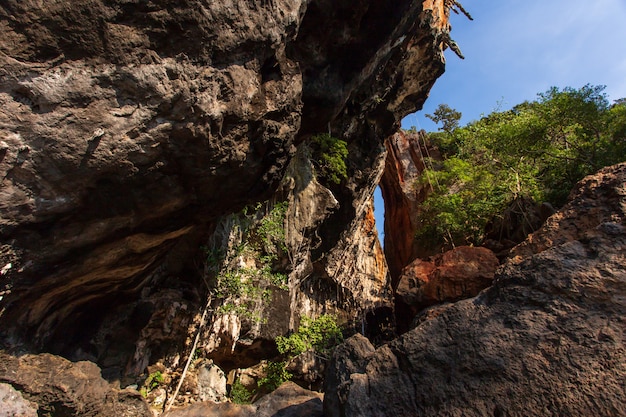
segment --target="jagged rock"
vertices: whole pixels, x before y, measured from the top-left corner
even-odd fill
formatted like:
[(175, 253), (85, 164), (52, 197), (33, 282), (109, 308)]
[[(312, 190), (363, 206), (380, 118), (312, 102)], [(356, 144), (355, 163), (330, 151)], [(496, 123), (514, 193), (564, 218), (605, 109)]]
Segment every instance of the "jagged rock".
[[(621, 416), (626, 412), (626, 349), (623, 341), (626, 321), (626, 162), (603, 170), (582, 180), (571, 194), (569, 203), (512, 252), (513, 256), (497, 271), (493, 285), (478, 296), (439, 308), (436, 314), (396, 340), (376, 350), (346, 357), (341, 348), (336, 352), (330, 372), (338, 375), (327, 384), (325, 401), (334, 406), (325, 408), (327, 416), (353, 416), (360, 415), (395, 416), (402, 415), (425, 416), (461, 415), (467, 416), (588, 415)], [(340, 365), (347, 360), (365, 363), (356, 369), (345, 369)]]
[(15, 390), (10, 384), (0, 383), (0, 417), (37, 417), (37, 410), (31, 406), (33, 405), (27, 401), (22, 397), (21, 393)]
[(357, 378), (362, 377), (369, 358), (375, 353), (375, 349), (367, 338), (357, 333), (335, 349), (325, 380), (326, 392), (324, 399), (325, 416), (343, 415), (343, 410), (344, 406), (347, 401), (346, 395), (348, 394), (352, 384), (352, 377)]
[(427, 248), (414, 238), (419, 226), (420, 205), (428, 195), (429, 190), (428, 186), (421, 186), (418, 181), (423, 171), (427, 168), (426, 164), (427, 158), (442, 159), (439, 151), (428, 143), (424, 132), (413, 132), (399, 131), (385, 140), (387, 154), (384, 172), (380, 182), (381, 191), (384, 199), (385, 215), (385, 236), (384, 240), (385, 252), (391, 275), (395, 286), (400, 278), (402, 269), (415, 259), (419, 257), (424, 258), (434, 253)]
[[(179, 291), (177, 303), (188, 306), (189, 315), (178, 315), (183, 326), (201, 309), (206, 290), (198, 272), (199, 249), (221, 216), (239, 211), (248, 204), (268, 199), (278, 187), (296, 147), (314, 134), (329, 131), (349, 145), (348, 178), (331, 190), (338, 205), (306, 233), (305, 244), (320, 236), (322, 244), (301, 247), (304, 271), (316, 271), (297, 291), (316, 291), (313, 297), (290, 294), (299, 311), (309, 308), (313, 311), (347, 305), (372, 287), (361, 283), (363, 268), (346, 262), (343, 255), (359, 249), (348, 240), (361, 227), (371, 189), (379, 178), (378, 163), (385, 152), (381, 140), (395, 130), (403, 116), (421, 107), (431, 86), (444, 69), (442, 43), (449, 31), (449, 11), (442, 0), (274, 1), (265, 2), (196, 0), (143, 2), (139, 0), (30, 2), (6, 0), (0, 6), (0, 170), (3, 179), (0, 195), (1, 339), (4, 344), (94, 359), (112, 371), (110, 379), (141, 371), (142, 367), (166, 356), (176, 357), (181, 344), (164, 343), (126, 337), (119, 348), (99, 356), (107, 349), (101, 328), (114, 321), (120, 322), (119, 334), (138, 334), (147, 322), (153, 329), (167, 329), (167, 316), (148, 317), (145, 299), (162, 291)], [(137, 311), (138, 320), (123, 321), (123, 311)], [(353, 306), (347, 316), (380, 305)]]
[(47, 354), (12, 356), (0, 350), (0, 382), (7, 383), (19, 389), (25, 399), (38, 405), (38, 415), (87, 416), (101, 416), (152, 417), (144, 398), (135, 390), (121, 390), (115, 389), (101, 377), (99, 368), (91, 362), (72, 362), (54, 355)]
[(302, 385), (310, 389), (321, 390), (325, 375), (327, 358), (321, 356), (312, 350), (308, 350), (292, 359), (288, 363), (286, 368), (292, 375), (292, 380), (296, 381)]
[(482, 290), (491, 285), (495, 271), (499, 264), (498, 260), (492, 251), (486, 248), (461, 246), (426, 260), (416, 260), (403, 269), (395, 295), (405, 304), (409, 306), (416, 312), (436, 303), (454, 301), (475, 296)]
[(170, 411), (164, 414), (163, 417), (186, 417), (217, 416), (242, 417), (246, 416), (265, 417), (277, 416), (290, 417), (323, 417), (323, 394), (306, 390), (291, 382), (286, 382), (270, 394), (265, 396), (257, 402), (251, 405), (238, 405), (231, 403), (197, 403), (187, 407)]
[[(293, 271), (290, 275), (290, 282), (293, 286), (290, 310), (289, 329), (296, 330), (301, 316), (315, 317), (324, 312), (336, 314), (341, 321), (364, 320), (366, 312), (392, 306), (390, 283), (386, 261), (376, 232), (372, 195), (383, 168), (384, 155), (379, 155), (372, 165), (366, 187), (355, 191), (348, 200), (317, 181), (311, 161), (299, 152), (288, 172), (289, 183), (286, 188), (290, 195), (286, 234), (287, 243), (294, 254)], [(355, 215), (343, 220), (342, 208), (349, 202), (348, 208)], [(320, 236), (320, 230), (324, 230), (328, 234)], [(337, 215), (340, 221), (333, 221)], [(343, 200), (343, 205), (336, 198)]]

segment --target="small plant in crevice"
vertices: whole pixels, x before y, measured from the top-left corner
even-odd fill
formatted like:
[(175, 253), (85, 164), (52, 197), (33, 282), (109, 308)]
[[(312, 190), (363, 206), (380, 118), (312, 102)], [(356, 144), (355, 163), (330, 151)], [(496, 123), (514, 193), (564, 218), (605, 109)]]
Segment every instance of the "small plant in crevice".
[(241, 383), (238, 378), (233, 384), (230, 391), (229, 397), (233, 403), (238, 404), (250, 404), (253, 396), (253, 392), (251, 392)]
[(140, 390), (141, 395), (145, 398), (148, 394), (150, 392), (157, 388), (160, 384), (164, 382), (164, 377), (161, 371), (157, 371), (148, 375), (148, 376), (144, 382), (143, 386)]
[(334, 137), (327, 133), (323, 133), (312, 137), (311, 141), (312, 157), (317, 168), (320, 172), (320, 177), (331, 183), (340, 184), (342, 180), (347, 179), (347, 169), (346, 160), (348, 155), (347, 142), (341, 139)]
[(257, 234), (261, 240), (263, 247), (266, 251), (272, 251), (277, 248), (285, 252), (287, 251), (285, 239), (285, 220), (288, 207), (288, 202), (280, 202), (275, 204), (271, 210), (266, 215), (262, 217), (256, 230)]
[(268, 202), (246, 207), (241, 212), (224, 218), (223, 225), (218, 225), (218, 230), (224, 230), (223, 234), (215, 243), (204, 248), (206, 255), (205, 271), (208, 277), (207, 281), (216, 304), (215, 309), (220, 314), (233, 314), (256, 323), (265, 323), (262, 317), (263, 305), (268, 305), (272, 298), (272, 291), (276, 289), (287, 290), (287, 274), (280, 270), (280, 258), (288, 254), (285, 238), (285, 219), (288, 206), (288, 202), (279, 202), (272, 204)]
[(288, 337), (278, 336), (276, 339), (277, 348), (280, 353), (292, 358), (308, 350), (312, 350), (319, 356), (325, 359), (328, 359), (334, 348), (343, 341), (343, 334), (333, 315), (325, 314), (313, 320), (307, 317), (302, 317), (299, 329)]
[(286, 370), (287, 363), (283, 361), (278, 362), (268, 361), (264, 368), (265, 373), (265, 377), (261, 378), (258, 383), (259, 386), (268, 390), (269, 391), (273, 391), (279, 387), (280, 385), (289, 380), (294, 376)]

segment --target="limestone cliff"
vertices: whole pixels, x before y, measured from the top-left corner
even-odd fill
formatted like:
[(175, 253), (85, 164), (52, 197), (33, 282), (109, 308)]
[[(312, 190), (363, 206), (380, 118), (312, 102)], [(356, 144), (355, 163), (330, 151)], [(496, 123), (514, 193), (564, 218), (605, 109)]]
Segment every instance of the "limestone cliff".
[[(381, 175), (385, 150), (382, 140), (393, 132), (405, 114), (419, 109), (444, 68), (443, 49), (450, 42), (448, 16), (453, 3), (441, 0), (381, 0), (239, 1), (187, 0), (178, 2), (129, 0), (30, 1), (6, 0), (0, 6), (0, 168), (3, 177), (0, 192), (0, 336), (5, 348), (58, 353), (75, 360), (89, 359), (99, 364), (110, 381), (144, 372), (161, 359), (168, 358), (168, 365), (181, 369), (195, 335), (205, 331), (202, 346), (226, 346), (225, 338), (211, 343), (210, 334), (221, 334), (215, 325), (239, 341), (242, 321), (202, 317), (213, 306), (215, 286), (207, 271), (205, 246), (216, 239), (230, 219), (259, 203), (269, 211), (278, 202), (288, 202), (286, 248), (268, 268), (288, 274), (288, 287), (274, 290), (272, 307), (287, 300), (288, 310), (279, 309), (275, 327), (249, 324), (252, 339), (262, 341), (296, 327), (299, 315), (333, 312), (346, 324), (365, 326), (390, 313), (388, 271), (372, 228), (370, 196)], [(311, 170), (312, 159), (304, 155), (312, 135), (325, 132), (347, 143), (347, 176), (338, 184), (319, 184)], [(265, 270), (255, 259), (231, 258), (232, 262), (251, 262), (249, 269)]]

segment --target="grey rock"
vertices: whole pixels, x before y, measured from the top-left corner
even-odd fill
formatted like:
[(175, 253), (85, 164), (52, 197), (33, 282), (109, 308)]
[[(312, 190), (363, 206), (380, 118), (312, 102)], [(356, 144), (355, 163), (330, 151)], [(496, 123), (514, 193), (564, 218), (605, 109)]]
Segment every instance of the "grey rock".
[(226, 383), (226, 377), (223, 371), (216, 365), (211, 363), (201, 365), (197, 372), (197, 382), (200, 401), (209, 401), (220, 402), (226, 400), (227, 396)]

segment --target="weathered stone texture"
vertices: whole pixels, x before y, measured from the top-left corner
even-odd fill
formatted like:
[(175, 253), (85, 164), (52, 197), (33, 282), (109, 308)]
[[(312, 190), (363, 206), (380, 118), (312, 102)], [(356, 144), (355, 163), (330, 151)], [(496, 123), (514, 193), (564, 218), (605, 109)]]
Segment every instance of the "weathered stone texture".
[(380, 182), (385, 208), (385, 252), (394, 286), (397, 285), (402, 269), (418, 257), (425, 257), (434, 254), (414, 239), (419, 226), (420, 204), (424, 201), (430, 190), (428, 185), (421, 185), (420, 178), (426, 167), (427, 158), (441, 159), (439, 151), (427, 142), (424, 132), (412, 132), (400, 131), (386, 139), (385, 144), (387, 154), (384, 171)]
[[(378, 180), (383, 138), (392, 133), (404, 115), (420, 107), (444, 66), (442, 43), (447, 36), (449, 11), (442, 1), (292, 1), (276, 0), (264, 2), (191, 0), (177, 2), (128, 0), (47, 2), (7, 0), (0, 7), (0, 170), (3, 180), (0, 190), (1, 278), (2, 340), (77, 358), (92, 358), (122, 369), (126, 362), (118, 354), (116, 363), (98, 350), (77, 356), (75, 347), (102, 335), (101, 324), (116, 321), (136, 334), (147, 320), (154, 329), (159, 324), (145, 317), (145, 300), (162, 291), (178, 291), (181, 299), (172, 302), (189, 308), (185, 323), (202, 304), (203, 284), (197, 271), (199, 247), (222, 215), (237, 212), (248, 204), (268, 199), (277, 188), (297, 147), (313, 134), (327, 131), (349, 142), (348, 179), (331, 191), (337, 204), (307, 225), (307, 236), (320, 236), (322, 244), (312, 249), (311, 261), (317, 270), (331, 272), (331, 285), (318, 289), (323, 292), (355, 284), (359, 267), (338, 267), (342, 254), (353, 249), (338, 243), (360, 227), (371, 185)], [(140, 320), (130, 323), (114, 316), (113, 311), (137, 311)], [(136, 356), (162, 350), (159, 344), (137, 347)], [(132, 367), (153, 359), (138, 357)]]
[(249, 416), (262, 417), (280, 416), (287, 417), (323, 417), (323, 394), (306, 390), (291, 382), (287, 382), (271, 393), (252, 405), (238, 405), (231, 403), (199, 403), (180, 409), (174, 409), (162, 415), (165, 417), (195, 417), (212, 416), (245, 417)]
[(437, 303), (457, 301), (466, 298), (474, 297), (482, 290), (490, 286), (499, 263), (497, 258), (488, 248), (461, 246), (441, 254), (434, 256), (427, 260), (417, 259), (403, 269), (396, 292), (397, 298), (417, 311)]
[(146, 402), (137, 391), (115, 389), (101, 377), (99, 368), (91, 362), (81, 362), (73, 363), (57, 356), (48, 354), (13, 356), (0, 351), (0, 382), (6, 383), (18, 388), (25, 399), (37, 405), (39, 415), (93, 416), (103, 417), (107, 416), (146, 417), (151, 415)]
[(624, 345), (626, 304), (626, 163), (605, 169), (581, 181), (571, 195), (571, 201), (523, 244), (513, 251), (515, 255), (497, 271), (493, 286), (476, 297), (438, 308), (438, 312), (398, 339), (372, 352), (353, 353), (348, 360), (362, 364), (354, 370), (345, 368), (341, 348), (335, 355), (325, 401), (335, 406), (325, 408), (328, 416), (347, 416), (366, 415), (389, 416), (407, 415), (422, 416), (462, 415), (466, 416), (589, 415), (622, 416), (626, 411), (626, 349)]
[(36, 408), (33, 408), (33, 404), (25, 401), (20, 392), (15, 390), (10, 384), (0, 383), (0, 417), (37, 417), (37, 412)]

